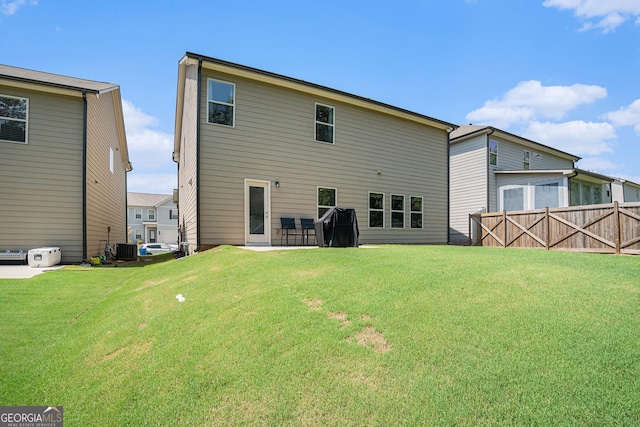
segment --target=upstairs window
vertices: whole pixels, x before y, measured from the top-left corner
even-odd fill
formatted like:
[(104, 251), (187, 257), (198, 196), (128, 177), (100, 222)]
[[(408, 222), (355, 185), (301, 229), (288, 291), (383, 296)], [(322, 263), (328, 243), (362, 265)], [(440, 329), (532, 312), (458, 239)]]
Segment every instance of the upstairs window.
[(135, 219), (142, 219), (142, 209), (135, 209)]
[(148, 209), (148, 219), (151, 220), (155, 220), (155, 210), (151, 209)]
[(334, 188), (328, 188), (318, 187), (318, 192), (317, 196), (318, 204), (318, 218), (321, 218), (327, 211), (336, 206), (337, 196), (337, 190)]
[(28, 99), (15, 97), (4, 95), (0, 95), (0, 140), (5, 142), (22, 143), (27, 144), (28, 104)]
[(489, 144), (489, 165), (493, 166), (497, 166), (498, 164), (498, 142), (490, 139)]
[(379, 193), (369, 192), (369, 228), (384, 228), (384, 193)]
[(208, 79), (208, 97), (207, 112), (208, 122), (211, 123), (233, 127), (235, 122), (235, 84), (212, 79)]
[(334, 120), (334, 109), (333, 107), (316, 103), (315, 110), (315, 141), (333, 144), (334, 142), (335, 125)]
[(524, 150), (523, 155), (523, 169), (525, 170), (529, 170), (530, 168), (530, 151), (526, 150)]

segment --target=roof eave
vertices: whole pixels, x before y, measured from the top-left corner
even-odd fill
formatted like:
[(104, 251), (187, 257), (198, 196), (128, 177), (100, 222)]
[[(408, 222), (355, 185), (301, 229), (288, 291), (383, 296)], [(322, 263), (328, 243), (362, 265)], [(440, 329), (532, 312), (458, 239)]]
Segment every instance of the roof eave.
[[(245, 78), (295, 90), (361, 107), (424, 124), (443, 130), (449, 131), (458, 127), (458, 125), (437, 119), (387, 104), (377, 101), (331, 88), (286, 76), (246, 66), (214, 58), (187, 52), (179, 64), (197, 64), (201, 58), (203, 62), (203, 68), (210, 70), (234, 75)], [(181, 89), (180, 85), (183, 78), (179, 75), (179, 93)]]

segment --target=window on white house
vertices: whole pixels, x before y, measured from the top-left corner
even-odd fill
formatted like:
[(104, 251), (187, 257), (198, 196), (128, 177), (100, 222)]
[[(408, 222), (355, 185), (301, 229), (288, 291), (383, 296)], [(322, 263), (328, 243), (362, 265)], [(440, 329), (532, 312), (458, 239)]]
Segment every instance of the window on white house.
[(410, 199), (411, 229), (419, 229), (423, 228), (423, 198), (418, 196), (411, 196)]
[(369, 192), (369, 228), (384, 228), (384, 194), (382, 193)]
[(135, 219), (142, 219), (142, 209), (135, 209)]
[(178, 219), (178, 211), (176, 210), (169, 210), (169, 219), (171, 220)]
[(218, 124), (233, 127), (235, 122), (235, 84), (208, 78), (208, 92), (207, 115), (209, 123)]
[(138, 229), (136, 229), (135, 232), (134, 231), (136, 241), (142, 241), (142, 230)]
[(516, 187), (518, 188), (503, 189), (503, 210), (509, 211), (513, 211), (524, 210), (524, 187)]
[(0, 95), (0, 141), (19, 143), (27, 143), (28, 115), (28, 98), (22, 98), (5, 95)]
[(547, 207), (552, 208), (559, 207), (559, 182), (552, 182), (539, 185), (535, 185), (535, 193), (534, 197), (535, 203), (534, 205), (535, 209), (545, 208)]
[(490, 140), (489, 143), (489, 164), (492, 166), (497, 166), (498, 164), (498, 142), (494, 140)]
[(317, 191), (318, 213), (318, 218), (322, 217), (328, 210), (336, 206), (337, 198), (337, 190), (334, 188), (318, 187)]
[(335, 125), (334, 120), (334, 107), (329, 106), (316, 103), (315, 106), (315, 141), (333, 144), (334, 142)]
[(391, 228), (404, 228), (404, 195), (391, 195)]
[(155, 220), (155, 210), (151, 209), (149, 209), (148, 212), (148, 219), (151, 220)]
[(529, 170), (530, 168), (530, 151), (526, 150), (524, 150), (523, 157), (523, 166), (524, 170)]

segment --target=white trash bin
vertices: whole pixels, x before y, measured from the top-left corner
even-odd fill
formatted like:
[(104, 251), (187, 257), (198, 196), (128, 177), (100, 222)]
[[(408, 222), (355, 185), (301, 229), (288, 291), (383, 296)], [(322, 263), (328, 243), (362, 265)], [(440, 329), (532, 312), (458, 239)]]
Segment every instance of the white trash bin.
[(28, 263), (30, 267), (35, 268), (40, 268), (53, 266), (60, 263), (61, 257), (61, 251), (59, 247), (47, 247), (45, 248), (40, 248), (32, 249), (28, 251)]

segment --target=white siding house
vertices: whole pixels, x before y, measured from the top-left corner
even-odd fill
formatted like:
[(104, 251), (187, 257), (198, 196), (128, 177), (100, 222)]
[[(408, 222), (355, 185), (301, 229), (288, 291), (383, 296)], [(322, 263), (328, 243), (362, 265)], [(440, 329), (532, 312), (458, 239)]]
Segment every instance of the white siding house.
[(459, 127), (451, 133), (450, 178), (450, 242), (468, 241), (470, 213), (527, 210), (547, 207), (561, 207), (605, 203), (611, 202), (611, 178), (575, 168), (575, 163), (579, 157), (509, 133), (490, 126), (468, 125)]
[(628, 180), (617, 178), (611, 183), (612, 189), (612, 193), (613, 201), (624, 202), (640, 202), (640, 184)]
[(279, 245), (281, 238), (280, 217), (295, 217), (298, 227), (300, 218), (316, 218), (332, 205), (356, 209), (360, 232), (360, 242), (413, 243), (447, 243), (448, 203), (448, 133), (455, 125), (436, 119), (333, 89), (284, 76), (188, 52), (179, 63), (175, 135), (173, 159), (178, 163), (178, 196), (180, 241), (188, 246), (189, 252), (223, 244)]
[(177, 244), (178, 240), (178, 215), (177, 206), (173, 199), (173, 195), (130, 192), (127, 194), (128, 216), (128, 241), (132, 243), (158, 243)]

